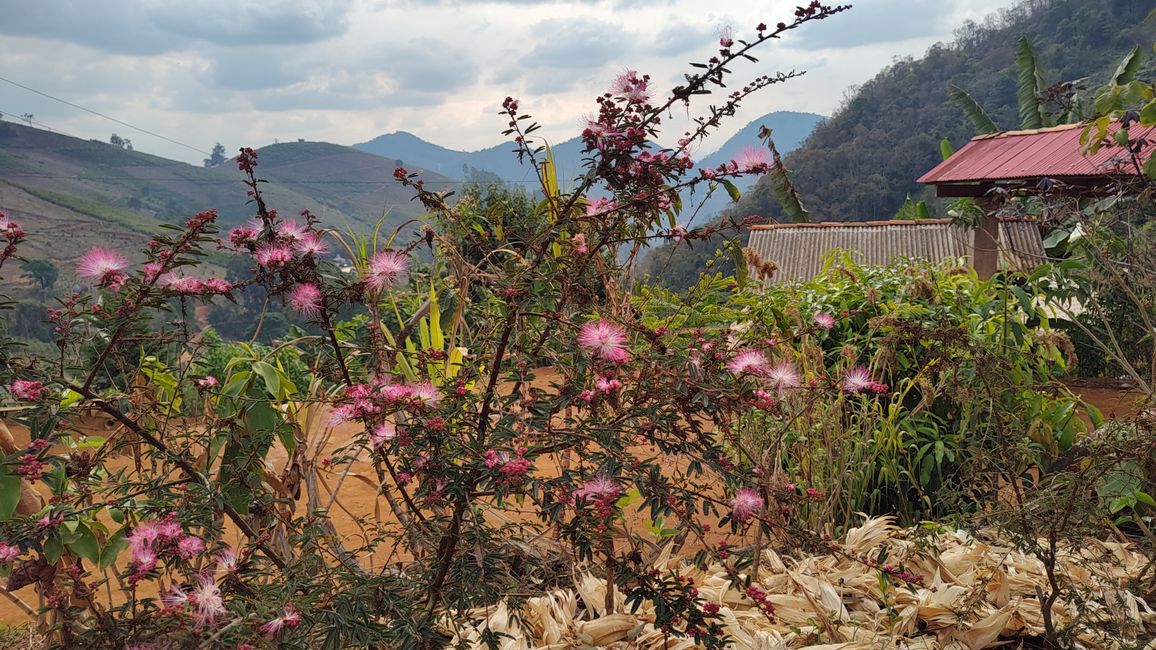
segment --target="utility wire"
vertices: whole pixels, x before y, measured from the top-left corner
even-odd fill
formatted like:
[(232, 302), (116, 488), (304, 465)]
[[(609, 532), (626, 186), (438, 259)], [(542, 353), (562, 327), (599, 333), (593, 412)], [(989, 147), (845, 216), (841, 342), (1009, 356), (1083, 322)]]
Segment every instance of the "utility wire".
[(100, 112), (60, 98), (1, 76), (0, 80), (33, 93), (78, 109), (146, 134), (199, 153), (211, 155), (211, 153), (168, 137), (123, 121)]

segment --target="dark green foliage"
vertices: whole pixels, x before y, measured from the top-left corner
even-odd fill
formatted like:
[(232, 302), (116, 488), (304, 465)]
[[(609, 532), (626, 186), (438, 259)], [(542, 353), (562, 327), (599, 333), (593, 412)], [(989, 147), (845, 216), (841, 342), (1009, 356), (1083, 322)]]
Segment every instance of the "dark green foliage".
[[(858, 89), (830, 119), (818, 125), (801, 148), (784, 157), (804, 204), (811, 208), (813, 221), (856, 221), (885, 219), (896, 213), (909, 194), (914, 200), (930, 197), (930, 190), (914, 180), (941, 161), (941, 140), (946, 139), (957, 148), (976, 134), (975, 127), (948, 94), (952, 84), (964, 89), (983, 108), (996, 125), (1019, 126), (1015, 59), (1016, 41), (1022, 34), (1029, 39), (1039, 60), (1047, 63), (1050, 81), (1086, 78), (1089, 89), (1109, 81), (1126, 55), (1137, 46), (1147, 51), (1156, 25), (1150, 0), (1050, 0), (1021, 3), (978, 25), (970, 22), (957, 30), (954, 43), (933, 45), (921, 59), (901, 58)], [(768, 179), (761, 180), (732, 211), (739, 216), (754, 214), (785, 221)], [(702, 270), (715, 248), (704, 244), (690, 253), (684, 246), (675, 255), (694, 258), (681, 264)], [(668, 287), (685, 288), (698, 273), (686, 272), (681, 282), (662, 276)], [(654, 255), (665, 263), (669, 250), (658, 250)], [(1154, 64), (1149, 56), (1140, 67), (1151, 68)]]

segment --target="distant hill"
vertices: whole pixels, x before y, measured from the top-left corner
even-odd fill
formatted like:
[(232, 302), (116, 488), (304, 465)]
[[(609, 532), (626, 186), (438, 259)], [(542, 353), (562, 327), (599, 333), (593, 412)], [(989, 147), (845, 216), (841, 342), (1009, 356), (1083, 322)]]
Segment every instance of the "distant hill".
[[(452, 150), (426, 141), (408, 132), (396, 132), (379, 136), (369, 141), (352, 145), (356, 149), (393, 159), (400, 159), (407, 168), (420, 168), (461, 180), (476, 178), (487, 173), (492, 174), (504, 181), (517, 184), (530, 184), (536, 177), (527, 165), (521, 164), (513, 153), (513, 144), (503, 144), (473, 152)], [(745, 147), (759, 145), (757, 134), (761, 124), (773, 129), (777, 145), (781, 151), (790, 151), (797, 147), (823, 117), (815, 114), (780, 111), (770, 113), (752, 122), (712, 153), (702, 158), (701, 163), (715, 166), (730, 159)], [(562, 179), (570, 179), (582, 173), (583, 145), (580, 139), (576, 137), (560, 143), (552, 144), (554, 156)], [(701, 214), (709, 214), (725, 208), (730, 201), (724, 195), (714, 197)]]
[[(197, 212), (215, 207), (225, 228), (241, 222), (254, 214), (246, 198), (241, 174), (231, 162), (214, 168), (197, 167), (96, 141), (88, 141), (7, 122), (0, 122), (0, 208), (24, 225), (29, 239), (21, 250), (25, 257), (51, 259), (67, 270), (72, 260), (95, 243), (134, 250), (162, 223), (178, 223)], [(396, 162), (339, 145), (300, 141), (259, 148), (259, 176), (270, 181), (263, 187), (269, 205), (288, 216), (307, 209), (322, 218), (326, 225), (339, 228), (353, 227), (367, 230), (387, 212), (387, 225), (395, 225), (422, 212), (421, 206), (410, 200), (412, 193), (392, 179)], [(431, 172), (425, 182), (452, 190), (458, 182)]]
[[(1146, 58), (1139, 78), (1150, 78), (1156, 66), (1152, 49), (1156, 33), (1156, 14), (1152, 0), (1028, 0), (987, 19), (982, 26), (971, 22), (958, 28), (954, 43), (933, 45), (924, 57), (899, 59), (856, 90), (831, 118), (818, 125), (800, 148), (785, 157), (785, 163), (814, 221), (855, 221), (892, 218), (909, 194), (915, 198), (931, 196), (929, 190), (915, 183), (915, 179), (940, 161), (939, 141), (947, 137), (957, 149), (973, 135), (971, 123), (947, 95), (950, 83), (966, 89), (1004, 129), (1018, 127), (1014, 54), (1015, 40), (1022, 34), (1029, 38), (1050, 82), (1083, 79), (1090, 90), (1107, 81), (1124, 55), (1138, 45)], [(689, 287), (713, 256), (718, 243), (700, 242), (694, 250), (682, 249), (672, 256), (665, 248), (651, 252), (648, 271), (673, 287)], [(735, 208), (736, 215), (760, 214), (775, 219), (781, 214), (767, 179), (762, 179)]]

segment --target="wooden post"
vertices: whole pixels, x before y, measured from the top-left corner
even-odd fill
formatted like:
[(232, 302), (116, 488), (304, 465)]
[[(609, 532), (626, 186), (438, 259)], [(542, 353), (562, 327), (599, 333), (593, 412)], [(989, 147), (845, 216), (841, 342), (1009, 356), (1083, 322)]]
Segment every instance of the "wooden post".
[(995, 213), (996, 205), (989, 199), (981, 199), (977, 202), (985, 212), (974, 232), (972, 252), (972, 264), (980, 279), (988, 279), (999, 270), (1000, 245), (999, 230), (999, 220)]

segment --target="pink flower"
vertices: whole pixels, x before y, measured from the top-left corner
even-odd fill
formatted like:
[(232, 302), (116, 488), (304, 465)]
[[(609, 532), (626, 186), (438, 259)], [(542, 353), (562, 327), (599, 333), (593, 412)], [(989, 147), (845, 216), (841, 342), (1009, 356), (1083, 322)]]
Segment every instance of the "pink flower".
[(585, 239), (584, 234), (578, 233), (571, 238), (571, 244), (575, 253), (579, 255), (585, 255), (588, 251)]
[(328, 420), (328, 426), (333, 427), (353, 420), (357, 414), (356, 408), (352, 405), (342, 405), (333, 409)]
[(611, 94), (625, 100), (630, 104), (641, 104), (649, 100), (648, 85), (649, 77), (644, 75), (641, 79), (635, 70), (628, 70), (614, 78), (610, 88)]
[(395, 425), (389, 422), (385, 422), (375, 428), (370, 435), (370, 440), (374, 450), (379, 449), (387, 442), (396, 438), (397, 434)]
[(150, 262), (143, 265), (142, 270), (142, 278), (145, 283), (151, 283), (156, 280), (163, 269), (163, 263), (159, 262)]
[(202, 282), (202, 292), (206, 293), (225, 294), (232, 290), (232, 284), (222, 278), (211, 278)]
[(442, 399), (441, 395), (437, 388), (429, 381), (424, 381), (410, 386), (412, 398), (420, 402), (426, 406), (436, 406)]
[(159, 282), (162, 287), (176, 293), (187, 295), (193, 295), (201, 293), (202, 287), (201, 281), (192, 277), (180, 276), (173, 274), (168, 274), (161, 278)]
[(306, 255), (321, 256), (328, 252), (328, 248), (321, 236), (315, 233), (307, 233), (294, 242), (294, 247), (298, 253)]
[(842, 390), (849, 393), (856, 393), (871, 390), (875, 383), (871, 377), (869, 369), (862, 365), (858, 365), (846, 371), (842, 381)]
[(278, 244), (265, 244), (257, 249), (255, 253), (256, 260), (260, 266), (270, 269), (280, 268), (292, 260), (293, 255), (292, 251), (289, 247)]
[(202, 576), (198, 584), (188, 596), (188, 602), (193, 608), (193, 617), (202, 625), (212, 623), (217, 617), (226, 611), (220, 591), (214, 580), (207, 576)]
[(300, 241), (307, 236), (306, 230), (299, 224), (293, 221), (281, 221), (277, 226), (277, 235), (282, 239), (294, 244)]
[(231, 548), (225, 548), (214, 557), (217, 572), (229, 573), (233, 572), (238, 566), (238, 557), (236, 551)]
[(281, 615), (272, 619), (260, 627), (260, 631), (267, 636), (274, 636), (282, 630), (294, 628), (300, 624), (300, 614), (291, 606), (283, 608)]
[(788, 361), (781, 361), (768, 369), (765, 373), (766, 378), (770, 384), (781, 392), (787, 389), (798, 388), (801, 384), (800, 375), (794, 364)]
[(255, 243), (258, 235), (257, 229), (251, 227), (241, 226), (233, 229), (229, 232), (228, 237), (231, 244), (238, 247), (243, 245)]
[(617, 209), (617, 203), (612, 199), (601, 198), (591, 202), (587, 202), (585, 210), (585, 216), (592, 217), (604, 215)]
[(134, 553), (142, 549), (151, 548), (155, 542), (161, 538), (161, 530), (158, 521), (146, 520), (140, 522), (134, 529), (132, 533), (125, 538)]
[(21, 550), (18, 546), (10, 545), (6, 543), (0, 542), (0, 562), (10, 562), (21, 555)]
[(751, 147), (743, 149), (733, 160), (732, 163), (737, 171), (748, 173), (757, 172), (766, 172), (770, 168), (772, 161), (769, 153), (766, 149)]
[(127, 260), (117, 251), (101, 247), (93, 247), (78, 259), (76, 266), (77, 274), (81, 276), (100, 279), (110, 274), (123, 271), (128, 265)]
[(744, 487), (739, 489), (731, 501), (732, 513), (733, 519), (741, 523), (747, 521), (750, 517), (759, 512), (763, 508), (764, 502), (762, 497), (753, 489), (748, 487)]
[(370, 262), (366, 271), (365, 283), (372, 289), (378, 291), (384, 290), (404, 281), (407, 276), (407, 268), (408, 262), (406, 257), (393, 251), (381, 251)]
[(814, 314), (813, 319), (816, 324), (823, 329), (828, 330), (832, 329), (836, 323), (833, 315), (827, 312), (818, 311)]
[(182, 588), (175, 584), (171, 586), (169, 591), (161, 595), (161, 599), (165, 609), (172, 610), (182, 610), (189, 602), (189, 594)]
[(203, 540), (195, 536), (187, 535), (178, 540), (176, 551), (178, 556), (186, 560), (190, 560), (198, 556), (204, 552), (205, 546)]
[(296, 286), (289, 294), (288, 301), (292, 309), (298, 313), (306, 317), (314, 317), (321, 313), (322, 305), (322, 294), (316, 285), (311, 283), (304, 283)]
[(609, 394), (615, 392), (621, 388), (622, 386), (621, 382), (611, 377), (602, 376), (595, 382), (595, 388), (599, 391), (605, 394)]
[(214, 376), (210, 375), (200, 379), (194, 380), (195, 385), (202, 390), (207, 390), (219, 386), (219, 380)]
[(574, 497), (578, 500), (586, 500), (605, 503), (616, 499), (622, 494), (622, 490), (610, 477), (603, 473), (600, 473), (584, 482), (582, 488), (574, 492)]
[(96, 279), (99, 285), (108, 287), (115, 291), (122, 287), (127, 278), (123, 271), (128, 266), (128, 262), (121, 254), (114, 250), (101, 247), (93, 247), (76, 261), (76, 270), (78, 275)]
[(43, 399), (45, 390), (43, 383), (39, 381), (23, 380), (14, 380), (9, 387), (9, 391), (16, 399), (24, 401), (37, 402)]
[(738, 351), (727, 365), (727, 369), (732, 373), (737, 375), (746, 373), (757, 374), (761, 374), (766, 371), (769, 363), (767, 359), (763, 353), (757, 350), (747, 348)]
[(590, 351), (592, 355), (601, 357), (614, 363), (623, 363), (631, 357), (625, 347), (626, 341), (626, 334), (622, 328), (606, 320), (600, 320), (595, 322), (586, 323), (582, 328), (577, 339), (580, 346)]

